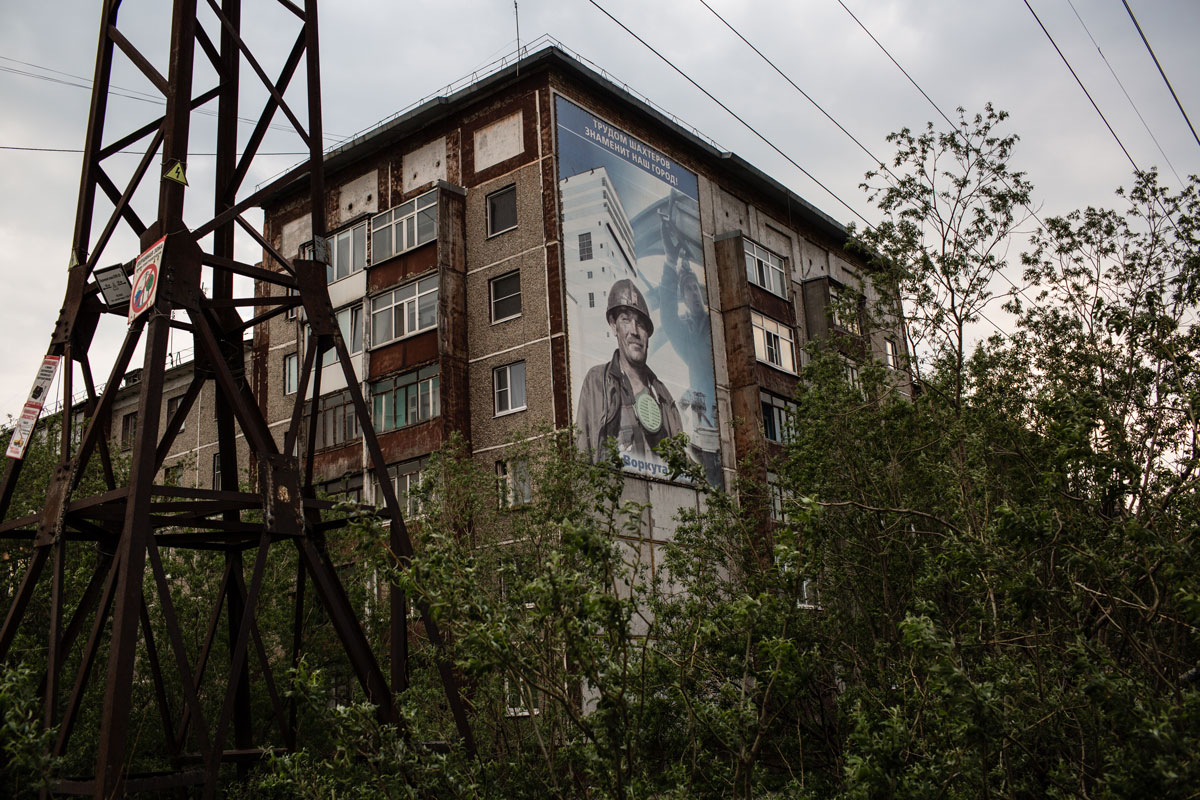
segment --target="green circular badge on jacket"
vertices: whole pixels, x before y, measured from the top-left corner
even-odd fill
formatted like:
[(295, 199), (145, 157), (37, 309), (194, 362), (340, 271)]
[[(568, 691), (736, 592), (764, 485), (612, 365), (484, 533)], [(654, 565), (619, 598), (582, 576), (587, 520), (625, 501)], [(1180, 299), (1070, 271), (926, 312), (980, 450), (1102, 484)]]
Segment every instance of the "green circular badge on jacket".
[(635, 403), (635, 410), (638, 420), (646, 431), (650, 433), (656, 433), (662, 425), (662, 414), (658, 402), (647, 392), (642, 392), (637, 397)]

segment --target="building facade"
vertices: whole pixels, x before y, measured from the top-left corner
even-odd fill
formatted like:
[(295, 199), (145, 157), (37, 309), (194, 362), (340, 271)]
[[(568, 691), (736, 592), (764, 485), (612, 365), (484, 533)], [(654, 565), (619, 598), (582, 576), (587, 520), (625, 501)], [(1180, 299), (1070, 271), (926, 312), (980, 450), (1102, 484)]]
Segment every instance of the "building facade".
[[(861, 309), (874, 298), (865, 264), (845, 251), (846, 229), (744, 161), (712, 146), (555, 48), (548, 48), (451, 96), (426, 103), (326, 155), (330, 298), (399, 496), (418, 481), (427, 457), (458, 430), (476, 457), (510, 478), (518, 469), (505, 458), (513, 442), (574, 426), (581, 449), (615, 437), (626, 475), (625, 497), (647, 505), (650, 546), (669, 538), (679, 509), (699, 507), (700, 495), (693, 484), (671, 479), (652, 445), (670, 434), (687, 432), (690, 456), (710, 483), (730, 485), (747, 458), (763, 470), (785, 436), (784, 422), (809, 340), (828, 340), (846, 354), (848, 369), (872, 357), (897, 368), (897, 384), (908, 388), (900, 323), (868, 329)], [(366, 455), (343, 375), (330, 352), (315, 405), (318, 422), (314, 469), (325, 491), (371, 502), (375, 488), (364, 477)], [(253, 384), (267, 388), (267, 420), (281, 423), (291, 416), (307, 339), (303, 312), (258, 325), (250, 359)], [(309, 255), (313, 246), (306, 185), (299, 176), (264, 202), (266, 238), (285, 259)], [(261, 296), (281, 290), (264, 281)]]

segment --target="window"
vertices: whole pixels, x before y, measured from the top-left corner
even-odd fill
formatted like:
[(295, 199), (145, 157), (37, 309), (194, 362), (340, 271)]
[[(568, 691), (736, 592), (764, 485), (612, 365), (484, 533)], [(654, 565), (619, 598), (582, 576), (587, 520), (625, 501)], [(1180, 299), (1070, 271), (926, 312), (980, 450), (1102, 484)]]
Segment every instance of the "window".
[(435, 275), (384, 293), (372, 298), (371, 341), (374, 346), (435, 327), (437, 323), (438, 277)]
[(178, 487), (182, 484), (183, 470), (183, 466), (179, 464), (164, 467), (164, 484), (168, 486)]
[(496, 415), (505, 414), (525, 409), (525, 362), (521, 361), (493, 369), (493, 380)]
[[(336, 319), (349, 354), (354, 355), (361, 352), (363, 344), (362, 308), (360, 304), (337, 310), (334, 315)], [(328, 367), (337, 362), (337, 351), (334, 346), (323, 352), (322, 365)], [(311, 328), (305, 331), (310, 332)]]
[(897, 342), (894, 339), (888, 338), (884, 341), (885, 347), (885, 360), (886, 366), (892, 369), (900, 369), (900, 355)]
[(779, 484), (777, 474), (773, 472), (767, 472), (767, 487), (770, 503), (770, 517), (773, 522), (786, 522), (789, 518), (787, 507), (791, 495)]
[(848, 384), (853, 388), (861, 392), (862, 388), (857, 364), (846, 359), (844, 363), (845, 376)]
[(508, 461), (496, 461), (496, 468), (499, 504), (501, 508), (525, 505), (531, 502), (532, 492), (528, 459), (515, 459)]
[(588, 292), (588, 302), (589, 308), (595, 308), (595, 297), (593, 292)]
[(861, 328), (858, 312), (858, 296), (846, 291), (831, 283), (829, 287), (831, 316), (835, 326), (855, 335), (861, 335)]
[[(287, 309), (285, 313), (285, 319), (289, 320), (293, 320), (297, 318), (301, 306), (295, 306)], [(284, 295), (288, 298), (298, 296), (298, 292), (295, 288), (289, 287), (285, 287)]]
[(536, 716), (541, 712), (538, 703), (538, 692), (533, 686), (525, 682), (506, 678), (504, 684), (506, 711), (506, 716), (511, 718)]
[(373, 217), (371, 221), (372, 263), (375, 264), (435, 239), (437, 231), (437, 191), (433, 190)]
[(220, 452), (213, 453), (212, 464), (212, 487), (215, 491), (221, 489), (221, 467)]
[(761, 247), (749, 240), (744, 240), (747, 277), (751, 283), (755, 284), (780, 297), (786, 297), (785, 268), (785, 262), (783, 258)]
[[(330, 263), (327, 266), (327, 282), (331, 283), (346, 277), (363, 269), (366, 264), (366, 247), (367, 223), (364, 221), (348, 229), (332, 234), (328, 237)], [(310, 242), (301, 248), (302, 255), (311, 258), (313, 254), (313, 246)], [(289, 313), (289, 318), (296, 315)]]
[[(593, 256), (591, 232), (585, 232), (578, 235), (578, 254), (579, 261), (591, 260)], [(587, 277), (591, 277), (590, 271)]]
[(370, 387), (373, 408), (373, 420), (377, 430), (383, 432), (416, 424), (440, 416), (440, 364), (435, 364), (374, 383)]
[(283, 360), (283, 393), (287, 395), (296, 393), (298, 389), (298, 355), (294, 353), (284, 355)]
[[(183, 395), (177, 395), (167, 399), (166, 408), (167, 422), (176, 415), (183, 399)], [(178, 431), (182, 432), (185, 428), (185, 420), (181, 420)]]
[(769, 440), (782, 443), (790, 440), (791, 436), (792, 415), (796, 412), (796, 404), (765, 392), (760, 392), (764, 436)]
[(491, 304), (492, 322), (499, 322), (519, 316), (522, 311), (522, 305), (520, 279), (520, 272), (516, 271), (489, 281)]
[(334, 500), (361, 503), (363, 495), (363, 477), (361, 473), (338, 480), (319, 484), (317, 488), (320, 493)]
[(802, 580), (799, 596), (797, 599), (797, 608), (808, 610), (820, 610), (819, 589), (818, 581), (815, 579), (806, 578)]
[(127, 448), (131, 447), (136, 436), (138, 420), (138, 412), (134, 411), (123, 415), (121, 422), (120, 444), (123, 448)]
[(493, 193), (487, 197), (487, 228), (489, 236), (499, 234), (517, 227), (516, 187), (514, 185)]
[(355, 413), (350, 392), (347, 390), (323, 397), (319, 400), (317, 413), (315, 450), (319, 450), (339, 445), (358, 439), (361, 434), (357, 417)]
[(789, 372), (795, 373), (795, 356), (793, 336), (790, 327), (755, 312), (751, 312), (755, 352), (757, 359)]
[[(421, 458), (390, 466), (387, 471), (402, 514), (409, 518), (421, 516), (422, 510), (419, 492), (422, 480), (422, 473), (427, 464), (427, 458)], [(375, 487), (376, 505), (382, 507), (384, 503), (377, 483)]]

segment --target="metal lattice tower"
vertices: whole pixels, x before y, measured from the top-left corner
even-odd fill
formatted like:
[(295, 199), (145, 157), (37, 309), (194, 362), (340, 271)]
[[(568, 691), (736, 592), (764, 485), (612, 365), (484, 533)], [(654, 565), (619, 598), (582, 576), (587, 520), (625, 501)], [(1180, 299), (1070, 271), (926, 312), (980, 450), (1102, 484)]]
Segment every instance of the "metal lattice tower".
[[(242, 0), (207, 0), (198, 18), (197, 0), (174, 0), (166, 74), (118, 27), (119, 0), (105, 0), (103, 7), (67, 289), (47, 354), (62, 357), (64, 402), (59, 458), (40, 514), (7, 519), (23, 460), (10, 457), (0, 485), (0, 536), (31, 542), (32, 553), (0, 631), (0, 660), (6, 660), (19, 633), (46, 641), (42, 690), (45, 726), (58, 726), (54, 754), (95, 744), (95, 775), (58, 780), (55, 792), (107, 796), (200, 784), (213, 797), (222, 764), (296, 746), (296, 713), (282, 701), (276, 683), (301, 654), (306, 583), (310, 582), (334, 629), (352, 671), (383, 721), (397, 721), (392, 692), (407, 687), (406, 599), (393, 587), (390, 605), (391, 686), (383, 673), (325, 546), (326, 535), (346, 522), (324, 514), (331, 504), (315, 499), (312, 458), (291, 453), (313, 453), (318, 415), (305, 412), (308, 397), (319, 397), (324, 351), (336, 349), (390, 524), (391, 547), (404, 564), (412, 551), (392, 485), (326, 288), (325, 206), (316, 0), (259, 0), (297, 20), (294, 43), (278, 75), (270, 78), (242, 35)], [(245, 216), (272, 188), (242, 190), (271, 121), (281, 116), (307, 144), (314, 258), (286, 260)], [(96, 391), (91, 353), (98, 325), (127, 309), (106, 305), (94, 274), (122, 226), (137, 236), (143, 252), (162, 242), (156, 301), (130, 323), (102, 391)], [(255, 325), (302, 306), (311, 329), (292, 414), (279, 447), (246, 372), (243, 338)], [(153, 480), (207, 381), (214, 383), (221, 487), (209, 490), (158, 485)], [(161, 554), (170, 547), (223, 553), (224, 569), (198, 653), (189, 653), (181, 620)], [(256, 617), (269, 552), (283, 546), (297, 553), (291, 652), (279, 653), (264, 647)], [(125, 59), (163, 94), (165, 114), (133, 131), (111, 132), (105, 124), (111, 78), (116, 61)], [(184, 223), (184, 204), (203, 200), (185, 186), (191, 120), (215, 101), (217, 108), (212, 217), (190, 230)], [(128, 482), (117, 485), (108, 440), (115, 396), (140, 341), (144, 355)], [(130, 772), (134, 684), (152, 683), (167, 746), (160, 759), (170, 767), (145, 774)], [(164, 419), (160, 410), (171, 330), (185, 331), (194, 339), (195, 369), (183, 401)], [(249, 137), (238, 142), (242, 72), (266, 96)], [(267, 690), (274, 741), (254, 741), (259, 725), (249, 696), (252, 668)], [(441, 659), (439, 669), (451, 712), (469, 751), (474, 745), (450, 664)], [(66, 567), (81, 552), (96, 562), (86, 587), (68, 602)], [(236, 260), (233, 242), (239, 229), (254, 239), (276, 271)], [(109, 158), (132, 147), (144, 153), (124, 188), (112, 179)], [(206, 667), (222, 619), (227, 623), (229, 666), (227, 675)], [(93, 700), (99, 704), (98, 742), (80, 744), (71, 737)], [(236, 438), (244, 435), (258, 486), (241, 491)], [(238, 296), (235, 275), (291, 290), (269, 296)], [(79, 491), (83, 471), (98, 460), (108, 489), (89, 497)], [(196, 63), (206, 63), (217, 76), (216, 85), (198, 92), (193, 83)], [(148, 223), (135, 211), (135, 198), (157, 193), (157, 215)], [(31, 601), (48, 586), (49, 627), (31, 612)], [(418, 603), (430, 641), (441, 651), (442, 639), (426, 607)], [(76, 366), (85, 384), (86, 400), (72, 405)], [(205, 713), (200, 695), (221, 698), (218, 713)], [(156, 641), (150, 613), (160, 616), (167, 642)], [(140, 261), (125, 251), (120, 259), (128, 276)], [(212, 275), (211, 297), (201, 289), (205, 269)], [(302, 64), (305, 88), (289, 88)]]

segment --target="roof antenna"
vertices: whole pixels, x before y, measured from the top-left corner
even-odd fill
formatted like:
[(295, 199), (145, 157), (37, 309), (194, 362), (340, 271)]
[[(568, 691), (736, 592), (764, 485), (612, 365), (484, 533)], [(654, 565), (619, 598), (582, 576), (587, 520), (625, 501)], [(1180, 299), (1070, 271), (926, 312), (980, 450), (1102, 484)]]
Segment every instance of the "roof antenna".
[(517, 44), (516, 53), (517, 57), (516, 74), (519, 77), (519, 64), (521, 57), (521, 49), (519, 29), (519, 17), (518, 0), (514, 0), (514, 17), (516, 28), (516, 38)]

